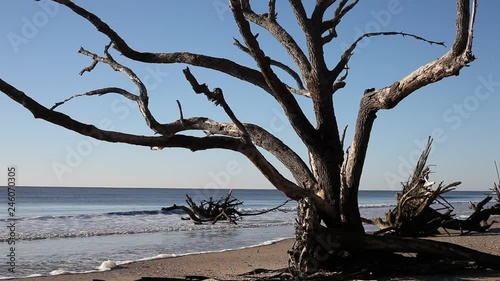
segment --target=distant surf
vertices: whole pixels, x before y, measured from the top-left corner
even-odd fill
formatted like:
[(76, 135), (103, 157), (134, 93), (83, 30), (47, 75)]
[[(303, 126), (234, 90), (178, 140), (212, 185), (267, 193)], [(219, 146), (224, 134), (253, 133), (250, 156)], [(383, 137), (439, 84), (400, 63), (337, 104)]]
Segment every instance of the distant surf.
[[(181, 211), (161, 211), (162, 207), (185, 204), (185, 195), (190, 194), (196, 202), (209, 196), (216, 198), (226, 195), (228, 190), (182, 189), (105, 188), (19, 187), (17, 191), (16, 228), (16, 254), (22, 255), (23, 264), (15, 274), (2, 276), (7, 278), (83, 272), (109, 269), (100, 267), (102, 263), (109, 260), (117, 265), (141, 260), (252, 247), (281, 240), (293, 236), (296, 213), (296, 203), (290, 202), (278, 210), (261, 215), (245, 217), (235, 225), (224, 222), (195, 225), (192, 221), (180, 219), (187, 216)], [(233, 195), (244, 203), (240, 211), (251, 213), (259, 212), (282, 204), (287, 198), (278, 190), (243, 190), (235, 189)], [(367, 218), (380, 217), (395, 205), (395, 191), (360, 191), (360, 213)], [(484, 198), (484, 192), (453, 192), (447, 201), (454, 205), (456, 216), (465, 216), (470, 213), (469, 201), (477, 202)], [(7, 253), (7, 243), (0, 243), (0, 253)], [(3, 213), (0, 217), (0, 224), (5, 224), (8, 218)], [(8, 238), (4, 231), (0, 235), (0, 241), (5, 242)], [(0, 197), (0, 204), (6, 204), (5, 197)]]

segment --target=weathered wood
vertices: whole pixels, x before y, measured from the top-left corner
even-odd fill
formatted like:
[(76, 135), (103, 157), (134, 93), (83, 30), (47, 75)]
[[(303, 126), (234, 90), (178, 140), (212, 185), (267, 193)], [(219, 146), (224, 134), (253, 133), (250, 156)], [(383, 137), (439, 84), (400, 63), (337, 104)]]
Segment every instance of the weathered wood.
[(386, 213), (385, 220), (380, 218), (373, 220), (364, 219), (364, 222), (374, 224), (381, 228), (376, 234), (389, 234), (406, 237), (411, 236), (415, 237), (420, 236), (428, 236), (437, 233), (439, 229), (445, 221), (452, 220), (451, 211), (449, 208), (444, 214), (430, 207), (435, 201), (445, 193), (454, 189), (461, 182), (456, 182), (446, 185), (440, 183), (436, 189), (431, 188), (435, 183), (429, 181), (430, 168), (426, 164), (429, 155), (431, 150), (432, 140), (430, 137), (428, 142), (418, 161), (414, 170), (413, 174), (406, 183), (402, 183), (402, 191), (397, 194), (397, 202), (395, 208)]
[(162, 211), (183, 210), (195, 224), (200, 224), (204, 222), (210, 222), (213, 224), (221, 220), (225, 220), (236, 225), (237, 221), (246, 216), (253, 216), (260, 215), (277, 210), (286, 204), (291, 200), (287, 200), (283, 203), (273, 208), (258, 212), (250, 213), (244, 213), (238, 210), (238, 207), (244, 203), (232, 196), (232, 190), (230, 190), (226, 196), (216, 201), (211, 197), (207, 200), (203, 200), (197, 205), (190, 196), (186, 194), (186, 202), (188, 206), (180, 205), (175, 204), (169, 207), (165, 207), (161, 209)]
[(316, 235), (316, 240), (323, 250), (332, 255), (336, 255), (342, 251), (361, 254), (365, 252), (373, 251), (391, 253), (406, 253), (426, 255), (443, 258), (447, 258), (451, 260), (473, 262), (480, 266), (497, 270), (500, 270), (500, 256), (484, 253), (461, 246), (450, 243), (416, 238), (406, 238), (387, 236), (380, 236), (368, 234), (364, 234), (340, 232), (325, 229)]
[[(396, 207), (385, 214), (385, 220), (381, 218), (371, 219), (363, 219), (364, 223), (376, 225), (381, 229), (374, 234), (388, 234), (405, 237), (409, 237), (430, 236), (439, 233), (439, 228), (458, 230), (463, 234), (473, 231), (479, 232), (483, 232), (490, 228), (496, 221), (489, 221), (489, 218), (494, 215), (500, 215), (500, 208), (496, 206), (484, 209), (485, 205), (491, 201), (492, 197), (488, 196), (476, 205), (471, 202), (471, 208), (474, 212), (465, 220), (456, 219), (452, 213), (454, 208), (441, 196), (445, 193), (454, 189), (460, 182), (444, 185), (441, 182), (436, 189), (431, 189), (435, 182), (429, 182), (429, 178), (430, 170), (426, 163), (431, 149), (432, 139), (429, 139), (427, 145), (419, 159), (413, 174), (407, 182), (402, 184), (402, 191), (398, 195)], [(448, 204), (441, 203), (447, 212), (441, 212), (431, 207), (432, 203), (440, 202), (440, 199)], [(498, 188), (495, 182), (495, 190)]]
[(474, 211), (468, 218), (464, 220), (454, 219), (454, 218), (446, 221), (440, 226), (447, 229), (460, 230), (462, 234), (472, 232), (470, 231), (480, 232), (484, 232), (488, 230), (493, 224), (498, 222), (494, 220), (490, 222), (489, 220), (491, 216), (500, 215), (500, 208), (496, 205), (486, 209), (483, 209), (484, 207), (492, 198), (491, 196), (488, 196), (476, 205), (471, 202), (471, 207)]

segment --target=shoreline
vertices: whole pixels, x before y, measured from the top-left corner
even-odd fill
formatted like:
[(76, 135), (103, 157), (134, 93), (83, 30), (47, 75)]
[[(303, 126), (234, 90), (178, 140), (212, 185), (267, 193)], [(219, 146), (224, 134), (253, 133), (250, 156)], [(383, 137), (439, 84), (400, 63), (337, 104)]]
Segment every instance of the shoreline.
[(98, 279), (108, 281), (134, 281), (144, 277), (164, 277), (183, 278), (187, 276), (202, 276), (233, 279), (238, 275), (246, 273), (258, 268), (273, 269), (281, 269), (287, 267), (287, 262), (286, 255), (293, 243), (293, 239), (286, 238), (269, 244), (251, 246), (246, 248), (188, 254), (172, 257), (165, 257), (134, 261), (120, 265), (110, 270), (42, 276), (2, 279), (0, 280), (39, 281), (64, 281), (68, 280), (77, 281), (90, 281), (94, 279)]
[[(5, 280), (34, 281), (63, 281), (67, 280), (80, 281), (91, 281), (95, 279), (109, 281), (134, 281), (144, 277), (157, 277), (184, 278), (188, 276), (203, 276), (221, 279), (242, 279), (240, 275), (258, 269), (269, 269), (273, 270), (286, 268), (288, 264), (287, 252), (292, 246), (294, 240), (290, 238), (266, 245), (259, 245), (247, 248), (205, 253), (196, 253), (173, 257), (169, 257), (130, 262), (107, 271), (96, 271), (87, 273), (66, 274), (47, 276), (7, 279)], [(473, 233), (461, 236), (447, 236), (446, 234), (426, 239), (450, 242), (491, 254), (500, 255), (500, 226), (495, 227), (484, 233)], [(487, 281), (500, 280), (500, 271), (466, 271), (455, 275), (439, 275), (406, 276), (397, 278), (380, 279), (384, 280), (418, 280), (427, 281), (448, 280), (452, 276), (454, 280), (480, 280)]]
[[(197, 255), (220, 254), (235, 251), (243, 251), (249, 249), (272, 245), (278, 243), (291, 239), (291, 237), (283, 237), (264, 241), (257, 244), (232, 248), (228, 248), (216, 250), (211, 250), (195, 252), (189, 252), (177, 254), (161, 254), (132, 260), (122, 261), (115, 264), (111, 270), (114, 270), (126, 267), (131, 264), (137, 263), (148, 262), (158, 260), (180, 258)], [(66, 271), (61, 269), (57, 269), (45, 274), (34, 274), (17, 277), (11, 276), (0, 276), (0, 280), (34, 280), (37, 278), (50, 278), (60, 276), (73, 276), (89, 274), (95, 274), (104, 273), (110, 271), (109, 269), (101, 269), (100, 263), (101, 264), (107, 261), (105, 260), (98, 260), (93, 269), (89, 269), (77, 271)], [(113, 264), (116, 261), (112, 260)]]

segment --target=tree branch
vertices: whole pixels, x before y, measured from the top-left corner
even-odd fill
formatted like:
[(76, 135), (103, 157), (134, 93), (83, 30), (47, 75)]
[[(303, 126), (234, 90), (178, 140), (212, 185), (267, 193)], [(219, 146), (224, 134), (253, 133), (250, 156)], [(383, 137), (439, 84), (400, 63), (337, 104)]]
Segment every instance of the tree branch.
[(318, 0), (314, 9), (312, 17), (318, 17), (322, 18), (325, 12), (330, 6), (336, 2), (336, 0)]
[(274, 0), (269, 0), (268, 7), (268, 17), (270, 21), (275, 21), (276, 19), (277, 14), (276, 11), (276, 1)]
[(246, 1), (232, 0), (230, 2), (233, 7), (236, 5), (238, 6), (244, 18), (260, 26), (268, 31), (274, 36), (279, 43), (283, 46), (290, 56), (294, 61), (299, 69), (303, 77), (307, 77), (311, 69), (309, 62), (305, 54), (299, 46), (291, 35), (279, 24), (273, 19), (265, 15), (258, 15), (253, 11), (251, 9), (250, 4)]
[(156, 120), (150, 111), (148, 106), (149, 102), (148, 92), (146, 87), (139, 77), (129, 68), (122, 65), (115, 60), (108, 51), (112, 43), (111, 43), (105, 47), (104, 52), (106, 57), (101, 57), (93, 53), (88, 51), (83, 48), (80, 48), (79, 53), (91, 57), (94, 61), (91, 66), (86, 68), (80, 72), (80, 76), (85, 72), (90, 72), (94, 67), (97, 63), (95, 62), (101, 62), (109, 65), (113, 70), (121, 72), (128, 76), (131, 81), (137, 86), (139, 90), (139, 94), (138, 96), (125, 93), (121, 91), (116, 92), (124, 96), (137, 102), (140, 110), (148, 126), (156, 133), (161, 133), (160, 124)]
[(243, 124), (237, 118), (234, 113), (225, 100), (221, 88), (216, 88), (211, 92), (206, 84), (200, 85), (190, 71), (189, 68), (184, 68), (183, 72), (186, 78), (190, 83), (194, 91), (198, 94), (202, 93), (206, 95), (209, 100), (215, 103), (215, 105), (220, 105), (224, 110), (231, 120), (236, 126), (241, 133), (243, 140), (248, 143), (251, 143), (251, 140), (247, 131)]
[[(302, 80), (299, 74), (296, 72), (290, 67), (285, 64), (275, 60), (271, 59), (269, 61), (271, 65), (273, 65), (280, 68), (287, 73), (296, 81), (297, 87), (299, 91), (305, 90), (304, 87)], [(246, 53), (251, 55), (249, 49), (241, 44), (237, 39), (233, 38), (234, 40), (234, 45), (241, 50)]]
[(100, 96), (111, 93), (114, 93), (119, 94), (130, 100), (138, 102), (139, 97), (134, 94), (131, 93), (124, 89), (116, 87), (111, 87), (107, 88), (103, 88), (94, 90), (84, 93), (74, 95), (60, 102), (54, 103), (56, 104), (49, 109), (53, 110), (67, 102), (75, 98), (85, 96), (96, 96), (94, 95)]
[[(360, 107), (356, 123), (354, 139), (351, 146), (351, 155), (347, 169), (347, 184), (344, 198), (343, 199), (346, 204), (357, 205), (357, 194), (371, 131), (378, 110), (392, 108), (413, 92), (425, 86), (450, 76), (459, 74), (460, 69), (467, 65), (475, 59), (471, 52), (472, 44), (472, 35), (474, 14), (471, 16), (469, 12), (470, 0), (457, 0), (457, 35), (453, 46), (446, 54), (434, 61), (430, 62), (414, 71), (405, 77), (384, 88), (370, 92), (364, 95), (360, 103)], [(357, 211), (355, 210), (349, 210), (347, 216)], [(473, 6), (476, 7), (477, 1), (473, 0)], [(357, 216), (354, 213), (352, 217)]]
[(180, 117), (179, 119), (182, 125), (184, 122), (184, 118), (182, 108), (182, 106), (179, 100), (176, 100), (177, 105), (179, 110)]
[(261, 70), (264, 77), (276, 100), (280, 103), (292, 126), (299, 136), (308, 147), (310, 147), (314, 141), (314, 137), (316, 133), (314, 129), (303, 112), (295, 99), (286, 86), (277, 76), (270, 67), (269, 59), (261, 49), (258, 42), (252, 33), (241, 4), (238, 0), (230, 0), (233, 15), (248, 48)]
[(305, 89), (298, 89), (291, 87), (287, 85), (286, 88), (287, 86), (288, 91), (289, 91), (294, 94), (304, 96), (310, 98), (312, 97), (310, 91), (309, 91)]
[(433, 44), (438, 45), (445, 46), (444, 42), (440, 42), (428, 40), (420, 36), (408, 33), (402, 32), (374, 32), (370, 33), (366, 33), (360, 36), (346, 49), (342, 55), (340, 60), (331, 72), (332, 77), (336, 80), (342, 71), (346, 68), (347, 64), (352, 56), (355, 49), (358, 43), (364, 39), (369, 37), (380, 36), (389, 36), (398, 35), (412, 37), (419, 40), (426, 42), (432, 45)]
[(333, 85), (332, 94), (334, 94), (340, 89), (344, 88), (346, 85), (345, 79), (346, 79), (349, 73), (349, 68), (347, 64), (346, 63), (345, 70), (344, 68), (345, 72), (344, 75), (338, 79), (337, 80)]
[[(243, 123), (253, 143), (269, 152), (281, 162), (289, 170), (296, 181), (304, 186), (315, 184), (315, 180), (308, 167), (299, 155), (279, 139), (263, 128), (254, 124)], [(194, 117), (192, 118), (184, 119), (182, 123), (178, 121), (171, 123), (162, 125), (170, 136), (178, 132), (189, 130), (201, 130), (209, 132), (210, 135), (223, 135), (241, 139), (241, 132), (234, 124), (230, 124), (219, 122), (203, 117)]]
[(359, 0), (355, 0), (350, 4), (346, 7), (349, 0), (341, 0), (337, 8), (334, 13), (334, 15), (332, 19), (324, 22), (322, 26), (322, 34), (328, 30), (330, 33), (322, 38), (322, 44), (326, 44), (330, 42), (339, 35), (337, 35), (336, 28), (344, 16), (358, 4)]
[[(82, 8), (71, 1), (67, 0), (52, 0), (67, 7), (77, 14), (85, 19), (95, 26), (97, 30), (107, 36), (113, 43), (114, 48), (127, 57), (137, 61), (153, 63), (184, 63), (205, 68), (219, 71), (255, 85), (272, 94), (282, 106), (295, 129), (299, 128), (301, 136), (314, 134), (314, 129), (310, 124), (291, 94), (287, 96), (288, 91), (284, 85), (279, 85), (280, 91), (285, 93), (285, 98), (277, 96), (275, 91), (270, 88), (262, 73), (254, 69), (240, 65), (230, 60), (185, 52), (165, 53), (161, 53), (139, 52), (131, 48), (118, 34), (99, 18), (94, 14)], [(304, 138), (309, 142), (309, 137)]]
[[(278, 146), (282, 148), (287, 148), (283, 143), (263, 129), (254, 125), (250, 125), (254, 134), (250, 134), (245, 125), (240, 122), (224, 99), (221, 89), (216, 88), (211, 92), (206, 84), (199, 84), (187, 67), (184, 71), (186, 78), (190, 83), (196, 93), (203, 93), (212, 101), (217, 105), (221, 105), (232, 121), (238, 130), (240, 135), (243, 139), (246, 146), (245, 150), (251, 151), (251, 153), (245, 154), (254, 163), (271, 182), (280, 190), (287, 192), (282, 185), (289, 186), (290, 184), (267, 160), (257, 149), (254, 144), (252, 138), (256, 139), (256, 142), (262, 144), (262, 140), (273, 142), (272, 146)], [(288, 167), (298, 182), (306, 186), (311, 186), (314, 182), (312, 175), (307, 172), (309, 171), (303, 162), (295, 157), (299, 157), (290, 149), (288, 155), (295, 159), (283, 159), (284, 154), (273, 149), (271, 153), (277, 157), (284, 165)], [(294, 165), (300, 165), (300, 171), (295, 170), (296, 166), (285, 163), (289, 160), (293, 160)], [(269, 144), (265, 147), (271, 148)], [(269, 171), (271, 175), (266, 174)], [(269, 177), (273, 177), (272, 181)]]
[(241, 145), (241, 141), (235, 138), (218, 136), (200, 138), (196, 137), (182, 135), (168, 136), (159, 136), (155, 137), (149, 136), (135, 135), (118, 132), (108, 131), (97, 128), (95, 126), (79, 122), (64, 114), (56, 111), (51, 110), (43, 106), (25, 94), (1, 79), (0, 80), (0, 90), (12, 99), (23, 106), (31, 112), (35, 118), (39, 118), (86, 136), (109, 142), (117, 142), (150, 147), (158, 146), (159, 147), (177, 147), (189, 149), (193, 151), (220, 148), (238, 151)]
[(307, 26), (308, 18), (304, 7), (302, 1), (298, 0), (289, 0), (290, 4), (295, 15), (298, 23), (301, 28), (303, 28), (304, 33), (308, 33), (308, 28)]
[(263, 89), (268, 92), (270, 91), (261, 73), (256, 70), (236, 63), (231, 60), (186, 52), (161, 53), (143, 52), (136, 51), (127, 44), (125, 40), (118, 35), (113, 29), (94, 14), (86, 10), (69, 0), (51, 0), (65, 6), (94, 25), (98, 31), (107, 36), (113, 43), (113, 47), (126, 57), (130, 59), (143, 62), (168, 64), (175, 63), (182, 63), (214, 70), (221, 72), (250, 83)]

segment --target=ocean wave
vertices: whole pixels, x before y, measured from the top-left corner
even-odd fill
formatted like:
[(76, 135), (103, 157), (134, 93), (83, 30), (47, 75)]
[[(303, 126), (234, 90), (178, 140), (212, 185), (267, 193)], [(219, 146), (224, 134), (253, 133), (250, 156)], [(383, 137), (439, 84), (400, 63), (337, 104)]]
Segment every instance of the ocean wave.
[[(0, 222), (9, 221), (30, 221), (37, 220), (41, 221), (56, 220), (67, 220), (74, 219), (83, 220), (96, 218), (111, 217), (109, 218), (118, 217), (148, 216), (159, 215), (187, 215), (183, 210), (178, 209), (178, 210), (165, 211), (161, 210), (139, 210), (131, 211), (111, 212), (105, 213), (87, 214), (65, 215), (36, 216), (30, 217), (4, 218), (0, 218)], [(263, 212), (271, 208), (239, 208), (238, 211), (245, 213), (254, 213)], [(295, 207), (283, 207), (271, 212), (282, 212), (286, 213), (290, 212), (294, 212), (298, 209)]]
[[(70, 231), (65, 231), (57, 233), (43, 233), (37, 232), (19, 233), (15, 240), (36, 240), (51, 239), (74, 238), (83, 238), (116, 235), (126, 235), (165, 232), (182, 231), (214, 230), (219, 230), (231, 228), (256, 228), (287, 225), (294, 225), (293, 219), (288, 221), (279, 221), (271, 222), (236, 224), (236, 225), (227, 223), (213, 224), (205, 224), (199, 225), (189, 224), (177, 225), (168, 227), (148, 227), (136, 229), (132, 228), (126, 229), (100, 229), (92, 230)], [(9, 237), (0, 237), (0, 242), (4, 242), (8, 241)]]
[(162, 215), (182, 215), (186, 213), (182, 210), (174, 210), (170, 211), (154, 210), (139, 210), (137, 211), (109, 212), (105, 213), (88, 214), (66, 215), (62, 215), (40, 216), (26, 217), (10, 218), (0, 219), (0, 221), (27, 221), (38, 220), (42, 221), (53, 220), (76, 219), (90, 219), (98, 217), (118, 217), (123, 216), (127, 217), (134, 216)]
[(379, 203), (375, 204), (362, 204), (358, 207), (363, 208), (378, 208), (395, 207), (396, 205), (396, 203)]
[[(239, 211), (243, 213), (257, 213), (264, 212), (271, 209), (272, 208), (238, 208), (238, 212)], [(276, 210), (270, 211), (273, 212), (285, 212), (283, 213), (295, 212), (297, 211), (297, 207), (281, 207)]]

